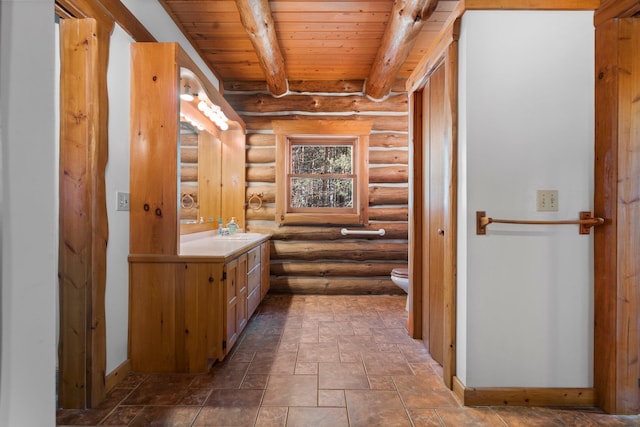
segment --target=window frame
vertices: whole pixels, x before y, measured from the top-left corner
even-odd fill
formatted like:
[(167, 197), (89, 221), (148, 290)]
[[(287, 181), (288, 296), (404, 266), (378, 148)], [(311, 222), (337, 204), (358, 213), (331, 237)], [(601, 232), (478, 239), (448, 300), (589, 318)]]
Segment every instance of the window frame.
[[(283, 225), (363, 225), (368, 224), (369, 187), (368, 154), (369, 136), (372, 122), (356, 120), (282, 120), (272, 122), (276, 140), (276, 224)], [(317, 142), (325, 141), (329, 144), (337, 142), (341, 145), (353, 144), (354, 203), (352, 208), (291, 208), (290, 204), (291, 146), (313, 141)]]

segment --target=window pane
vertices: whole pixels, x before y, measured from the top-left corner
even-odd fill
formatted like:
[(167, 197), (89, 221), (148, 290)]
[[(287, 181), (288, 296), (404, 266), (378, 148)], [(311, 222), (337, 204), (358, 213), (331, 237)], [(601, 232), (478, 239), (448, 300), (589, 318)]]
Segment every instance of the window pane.
[(353, 207), (353, 192), (354, 180), (350, 178), (305, 178), (291, 177), (291, 197), (290, 204), (291, 208), (349, 208)]
[(291, 174), (351, 174), (353, 169), (352, 164), (352, 145), (308, 145), (291, 145), (292, 155)]

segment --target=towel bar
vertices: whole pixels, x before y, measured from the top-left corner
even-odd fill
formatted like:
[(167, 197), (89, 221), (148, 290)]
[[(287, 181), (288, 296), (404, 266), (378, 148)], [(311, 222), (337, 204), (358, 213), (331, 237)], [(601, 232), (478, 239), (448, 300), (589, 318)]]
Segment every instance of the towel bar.
[(341, 234), (344, 235), (375, 235), (384, 236), (385, 234), (385, 229), (373, 230), (349, 230), (345, 228), (341, 228)]
[(580, 220), (574, 220), (547, 221), (529, 220), (495, 219), (487, 216), (485, 211), (476, 211), (476, 235), (486, 235), (486, 227), (492, 223), (514, 224), (537, 225), (563, 225), (572, 224), (579, 225), (579, 234), (590, 234), (591, 227), (603, 224), (605, 220), (599, 217), (594, 217), (593, 212), (587, 211), (580, 212)]

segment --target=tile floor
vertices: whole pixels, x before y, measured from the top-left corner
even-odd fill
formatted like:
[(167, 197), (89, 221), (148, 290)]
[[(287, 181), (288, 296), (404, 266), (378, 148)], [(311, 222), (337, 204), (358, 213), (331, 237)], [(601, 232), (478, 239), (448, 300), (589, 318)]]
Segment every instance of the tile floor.
[(88, 410), (59, 410), (57, 416), (57, 425), (186, 426), (311, 426), (315, 427), (438, 426), (640, 426), (640, 416), (608, 416), (595, 409), (591, 410), (503, 407), (464, 408), (442, 383), (439, 365), (432, 360), (420, 341), (409, 338), (405, 330), (406, 314), (404, 310), (405, 298), (400, 296), (338, 296), (268, 295), (248, 325), (232, 354), (205, 374), (131, 374), (113, 390), (99, 408)]

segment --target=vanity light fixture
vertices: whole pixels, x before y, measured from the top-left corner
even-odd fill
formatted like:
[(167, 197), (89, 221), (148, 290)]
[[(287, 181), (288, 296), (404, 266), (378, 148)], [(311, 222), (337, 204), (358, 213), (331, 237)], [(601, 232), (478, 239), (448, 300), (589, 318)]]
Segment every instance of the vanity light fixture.
[(214, 104), (210, 105), (205, 101), (203, 100), (198, 103), (198, 109), (214, 123), (217, 127), (223, 131), (227, 131), (229, 127), (228, 123), (228, 119), (220, 107)]
[(200, 131), (202, 131), (206, 128), (196, 120), (189, 116), (181, 113), (180, 116), (182, 118), (180, 119), (189, 123), (195, 127)]
[(189, 84), (185, 84), (184, 87), (184, 91), (180, 94), (180, 98), (183, 100), (188, 101), (193, 101), (194, 98), (191, 92), (191, 88)]

